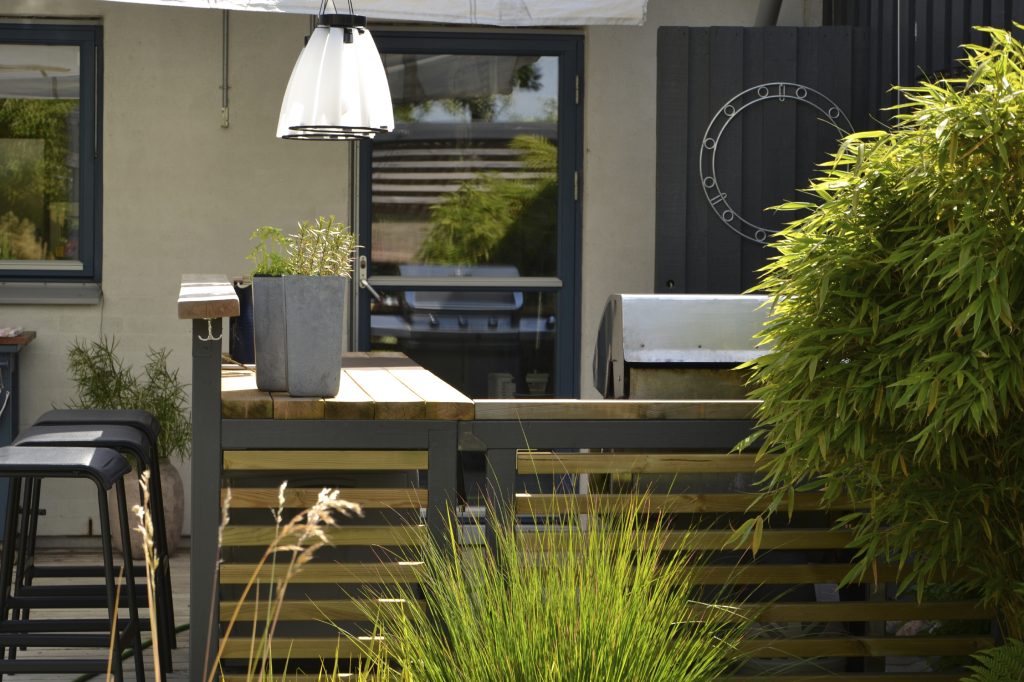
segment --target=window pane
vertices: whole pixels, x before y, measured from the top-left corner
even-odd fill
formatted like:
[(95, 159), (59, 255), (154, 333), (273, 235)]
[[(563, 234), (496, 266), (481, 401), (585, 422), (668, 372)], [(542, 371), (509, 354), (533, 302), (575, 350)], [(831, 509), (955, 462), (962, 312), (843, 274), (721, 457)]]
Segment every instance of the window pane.
[(502, 265), (523, 276), (555, 276), (557, 255), (557, 159), (558, 57), (547, 56), (383, 54), (395, 109), (396, 131), (376, 138), (373, 145), (372, 201), (372, 275), (400, 275), (400, 266), (411, 264), (446, 265)]
[[(371, 347), (375, 350), (400, 351), (469, 396), (482, 398), (549, 397), (553, 394), (556, 322), (554, 293), (441, 291), (387, 292), (381, 302), (374, 303), (371, 318)], [(478, 271), (472, 276), (487, 276)]]
[(28, 45), (0, 43), (0, 268), (17, 267), (12, 261), (53, 261), (52, 267), (79, 269), (79, 228), (80, 174), (79, 170), (80, 68), (79, 47), (71, 45)]

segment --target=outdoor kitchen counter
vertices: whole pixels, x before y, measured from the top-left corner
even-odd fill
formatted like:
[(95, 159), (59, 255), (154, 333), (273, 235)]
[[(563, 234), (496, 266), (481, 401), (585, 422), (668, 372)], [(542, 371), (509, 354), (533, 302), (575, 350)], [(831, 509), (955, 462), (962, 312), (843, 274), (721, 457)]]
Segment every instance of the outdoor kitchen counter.
[(257, 390), (253, 366), (223, 365), (221, 375), (221, 411), (223, 419), (268, 419), (291, 420), (326, 419), (383, 420), (468, 420), (474, 417), (473, 401), (402, 354), (392, 353), (346, 353), (343, 357), (343, 366), (338, 394), (331, 398), (311, 398), (293, 397), (284, 393), (271, 393)]

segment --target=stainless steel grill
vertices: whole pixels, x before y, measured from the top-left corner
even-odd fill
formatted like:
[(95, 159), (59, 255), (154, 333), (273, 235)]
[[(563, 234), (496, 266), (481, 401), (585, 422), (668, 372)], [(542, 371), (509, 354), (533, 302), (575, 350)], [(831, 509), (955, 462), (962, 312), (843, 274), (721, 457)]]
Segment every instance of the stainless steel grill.
[(729, 371), (741, 363), (757, 358), (767, 350), (757, 346), (754, 336), (763, 326), (768, 316), (767, 297), (750, 295), (615, 294), (608, 299), (599, 329), (593, 364), (594, 385), (605, 397), (624, 398), (694, 398), (713, 399), (740, 398), (745, 396), (741, 374)]

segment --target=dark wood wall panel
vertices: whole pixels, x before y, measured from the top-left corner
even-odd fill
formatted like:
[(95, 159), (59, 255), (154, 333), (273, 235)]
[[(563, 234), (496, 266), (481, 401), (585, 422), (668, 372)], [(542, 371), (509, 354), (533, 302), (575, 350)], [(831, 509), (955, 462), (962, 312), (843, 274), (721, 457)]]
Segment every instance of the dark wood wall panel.
[[(706, 129), (720, 108), (745, 89), (772, 82), (798, 83), (832, 98), (857, 128), (859, 104), (853, 90), (861, 85), (853, 67), (856, 56), (866, 54), (855, 37), (859, 30), (849, 27), (805, 28), (662, 28), (659, 32), (658, 82), (657, 245), (654, 291), (692, 293), (740, 293), (754, 286), (771, 250), (737, 233), (719, 219), (702, 190), (698, 161)], [(817, 163), (824, 161), (835, 148), (838, 135), (814, 108), (793, 99), (778, 100), (773, 97), (756, 102), (731, 119), (721, 134), (716, 154), (717, 191), (726, 194), (729, 204), (745, 218), (772, 231), (793, 216), (765, 209), (798, 197), (798, 190), (806, 187)]]

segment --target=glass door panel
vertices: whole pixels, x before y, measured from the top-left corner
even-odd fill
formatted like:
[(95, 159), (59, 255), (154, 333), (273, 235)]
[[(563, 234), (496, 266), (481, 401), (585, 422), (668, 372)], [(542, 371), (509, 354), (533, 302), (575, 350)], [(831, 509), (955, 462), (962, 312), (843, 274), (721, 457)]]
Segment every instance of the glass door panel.
[(431, 53), (420, 44), (414, 49), (401, 49), (409, 38), (378, 38), (395, 108), (396, 128), (392, 134), (376, 136), (364, 172), (372, 218), (362, 232), (368, 258), (367, 278), (377, 294), (369, 300), (369, 348), (401, 351), (471, 397), (550, 396), (567, 391), (558, 373), (565, 363), (558, 336), (560, 311), (564, 305), (566, 268), (560, 250), (566, 229), (576, 229), (564, 206), (571, 182), (566, 183), (566, 154), (559, 148), (566, 129), (559, 115), (564, 109), (564, 54), (511, 53), (476, 38), (477, 49), (452, 50), (459, 40), (438, 41), (444, 52)]

